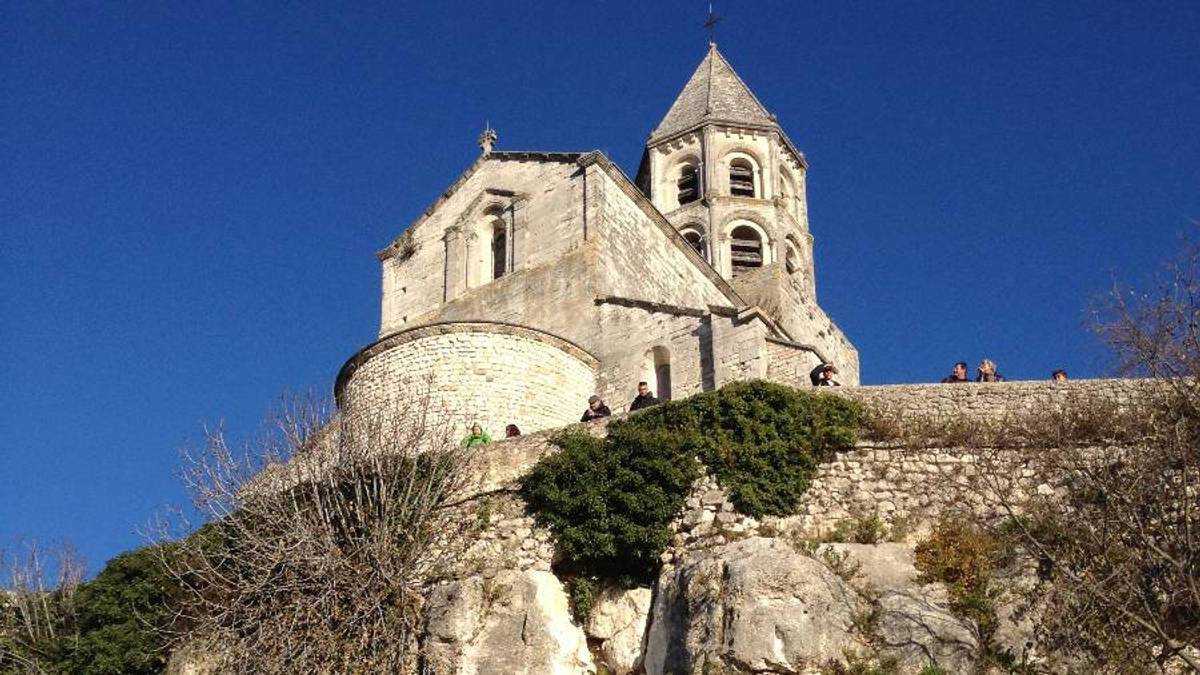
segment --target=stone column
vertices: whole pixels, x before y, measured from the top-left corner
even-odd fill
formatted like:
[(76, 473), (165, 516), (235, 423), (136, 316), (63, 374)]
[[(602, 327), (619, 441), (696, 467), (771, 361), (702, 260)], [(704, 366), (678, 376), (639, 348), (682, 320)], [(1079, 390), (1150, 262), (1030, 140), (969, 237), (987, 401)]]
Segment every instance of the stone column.
[(709, 228), (713, 231), (711, 239), (712, 243), (713, 266), (723, 278), (730, 279), (732, 276), (732, 270), (731, 261), (728, 254), (729, 250), (730, 240), (728, 233), (716, 231), (716, 224), (712, 223)]
[(527, 232), (526, 213), (527, 199), (523, 196), (515, 196), (512, 201), (506, 219), (507, 272), (516, 271), (518, 260), (518, 238), (521, 242), (520, 253), (525, 252), (524, 239)]
[(778, 132), (771, 131), (768, 140), (769, 152), (768, 161), (769, 165), (764, 172), (765, 180), (765, 188), (763, 196), (764, 199), (771, 199), (778, 196), (777, 185), (779, 181), (778, 170), (779, 161), (778, 152), (778, 148), (780, 141)]
[(804, 266), (803, 273), (805, 285), (805, 289), (812, 302), (816, 303), (815, 277), (814, 248), (814, 238), (809, 232), (805, 231), (801, 234), (804, 247), (804, 250), (800, 252), (802, 259), (801, 261)]
[[(463, 234), (464, 266), (462, 277), (465, 290), (484, 284), (482, 265), (482, 258), (478, 233), (474, 227)], [(490, 240), (483, 244), (490, 248)], [(492, 270), (486, 270), (489, 275)]]
[(465, 288), (465, 264), (462, 237), (462, 230), (460, 226), (453, 226), (446, 229), (443, 239), (445, 252), (444, 257), (444, 293), (443, 302), (447, 302), (459, 296)]

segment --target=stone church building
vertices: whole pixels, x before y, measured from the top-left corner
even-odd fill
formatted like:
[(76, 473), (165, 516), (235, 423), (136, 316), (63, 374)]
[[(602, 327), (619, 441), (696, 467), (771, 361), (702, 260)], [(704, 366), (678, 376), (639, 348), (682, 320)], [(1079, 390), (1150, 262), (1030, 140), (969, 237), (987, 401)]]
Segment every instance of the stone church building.
[(822, 361), (837, 364), (842, 384), (859, 383), (857, 349), (817, 304), (806, 194), (807, 162), (772, 114), (767, 111), (713, 44), (648, 140), (634, 181), (600, 152), (526, 152), (493, 150), (496, 136), (490, 129), (480, 138), (481, 156), (414, 222), (377, 255), (383, 270), (380, 338), (351, 357), (338, 375), (335, 392), (342, 410), (426, 401), (460, 430), (475, 420), (496, 436), (511, 422), (527, 432), (578, 422), (590, 394), (599, 394), (616, 413), (626, 409), (641, 379), (662, 399), (683, 397), (751, 377), (807, 385), (809, 371)]

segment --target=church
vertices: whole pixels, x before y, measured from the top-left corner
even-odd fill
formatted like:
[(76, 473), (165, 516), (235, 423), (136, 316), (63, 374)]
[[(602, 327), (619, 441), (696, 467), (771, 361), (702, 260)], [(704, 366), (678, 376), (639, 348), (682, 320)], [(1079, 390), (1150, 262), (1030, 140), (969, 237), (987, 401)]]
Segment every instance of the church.
[(822, 362), (835, 364), (841, 384), (859, 384), (857, 349), (817, 304), (806, 191), (807, 160), (713, 43), (647, 141), (633, 181), (601, 152), (527, 152), (496, 149), (497, 134), (489, 128), (480, 138), (481, 155), (423, 213), (377, 255), (383, 273), (379, 339), (351, 357), (338, 374), (334, 392), (342, 412), (422, 407), (460, 430), (476, 422), (495, 435), (511, 423), (526, 432), (577, 423), (590, 395), (599, 394), (616, 413), (626, 409), (641, 380), (662, 400), (684, 397), (752, 377), (807, 387), (809, 371)]

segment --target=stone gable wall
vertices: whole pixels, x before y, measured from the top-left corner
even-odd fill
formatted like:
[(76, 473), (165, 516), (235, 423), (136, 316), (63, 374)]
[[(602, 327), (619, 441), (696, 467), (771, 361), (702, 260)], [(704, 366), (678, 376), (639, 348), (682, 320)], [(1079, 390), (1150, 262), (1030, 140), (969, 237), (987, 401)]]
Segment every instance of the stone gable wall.
[(767, 380), (799, 388), (810, 385), (809, 373), (821, 362), (818, 356), (811, 351), (774, 340), (767, 340), (766, 345), (768, 363)]
[[(795, 342), (812, 346), (821, 353), (824, 359), (836, 365), (839, 370), (838, 380), (844, 384), (855, 385), (859, 383), (859, 358), (857, 350), (841, 330), (804, 290), (803, 272), (788, 274), (782, 262), (777, 261), (757, 270), (744, 274), (737, 279), (736, 287), (748, 303), (758, 305), (779, 323)], [(776, 380), (797, 386), (808, 384), (807, 370), (798, 381)]]
[[(405, 233), (415, 248), (411, 256), (390, 256), (382, 262), (383, 288), (380, 336), (412, 325), (438, 308), (445, 301), (447, 252), (444, 238), (448, 228), (461, 227), (460, 237), (467, 238), (480, 220), (478, 212), (487, 203), (517, 204), (513, 237), (515, 270), (538, 266), (554, 260), (583, 242), (582, 197), (577, 176), (579, 169), (573, 162), (522, 160), (487, 160), (426, 218), (416, 223)], [(491, 242), (480, 235), (467, 253), (463, 239), (458, 250), (459, 266), (479, 265), (478, 257)], [(465, 277), (456, 281), (458, 292), (451, 292), (451, 299), (476, 290), (487, 284), (480, 280), (467, 283)], [(491, 194), (488, 190), (512, 193), (514, 198)]]

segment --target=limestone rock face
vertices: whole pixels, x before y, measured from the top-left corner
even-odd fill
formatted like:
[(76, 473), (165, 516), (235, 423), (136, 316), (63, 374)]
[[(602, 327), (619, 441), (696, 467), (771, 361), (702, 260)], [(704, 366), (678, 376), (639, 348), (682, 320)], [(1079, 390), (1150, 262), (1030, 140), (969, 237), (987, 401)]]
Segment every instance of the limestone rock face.
[(857, 650), (863, 647), (861, 639), (852, 632), (853, 618), (869, 606), (851, 587), (823, 564), (799, 553), (783, 541), (755, 537), (707, 550), (690, 551), (662, 572), (652, 610), (644, 664), (647, 675), (712, 672), (720, 668), (791, 673), (814, 669), (830, 659), (842, 659), (844, 649)]
[(885, 591), (879, 598), (877, 620), (875, 628), (882, 651), (899, 659), (902, 670), (915, 672), (932, 663), (950, 672), (970, 672), (979, 653), (979, 641), (974, 625), (951, 613), (944, 587), (939, 584), (931, 584), (918, 588)]
[(819, 546), (818, 554), (828, 550), (840, 555), (848, 555), (850, 560), (861, 565), (858, 577), (854, 580), (877, 590), (887, 590), (908, 588), (916, 586), (917, 571), (914, 565), (914, 549), (912, 545), (900, 543), (859, 544), (853, 543), (827, 543)]
[(643, 647), (652, 599), (652, 591), (648, 588), (623, 589), (619, 588), (608, 588), (600, 594), (587, 623), (586, 632), (591, 639), (602, 641), (599, 650), (605, 665), (615, 675), (624, 675), (636, 671), (642, 663)]
[(974, 625), (951, 613), (945, 587), (941, 584), (918, 585), (913, 545), (900, 543), (860, 544), (834, 543), (821, 546), (862, 565), (854, 583), (865, 585), (878, 595), (875, 631), (881, 652), (899, 658), (902, 672), (916, 672), (932, 662), (950, 672), (970, 672), (979, 651), (978, 637)]
[(572, 623), (563, 586), (550, 572), (503, 570), (490, 579), (476, 576), (446, 584), (434, 590), (429, 597), (425, 642), (428, 673), (469, 675), (489, 673), (505, 673), (517, 675), (595, 673), (595, 668), (582, 630)]

